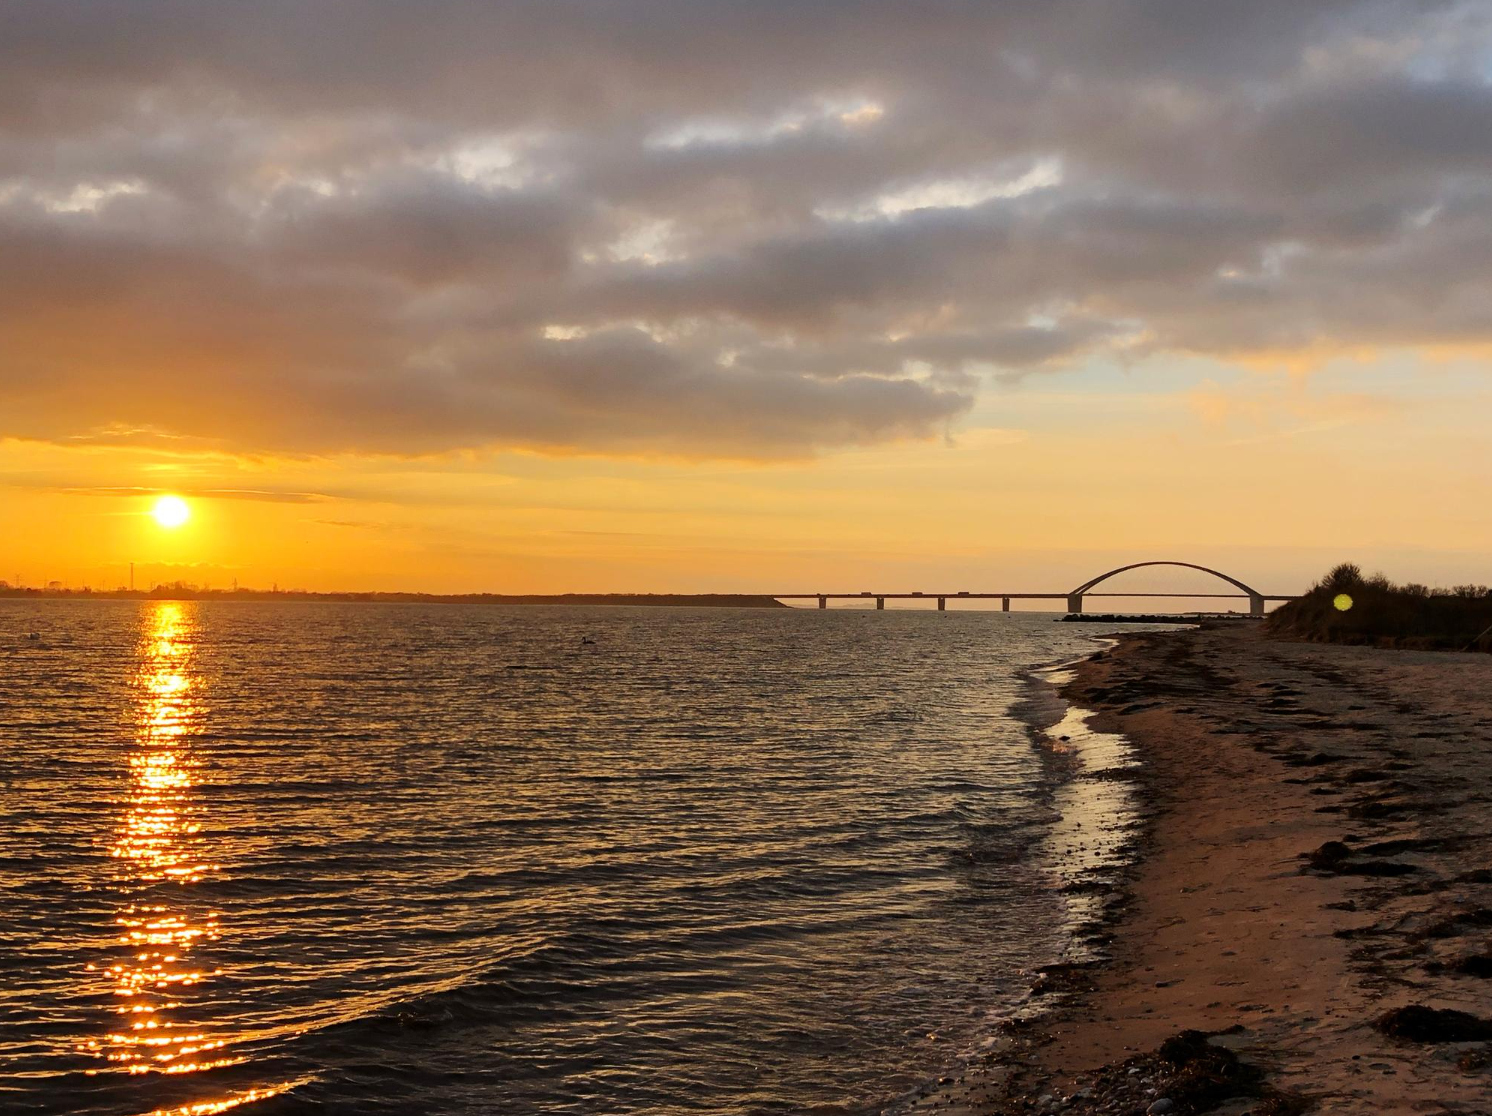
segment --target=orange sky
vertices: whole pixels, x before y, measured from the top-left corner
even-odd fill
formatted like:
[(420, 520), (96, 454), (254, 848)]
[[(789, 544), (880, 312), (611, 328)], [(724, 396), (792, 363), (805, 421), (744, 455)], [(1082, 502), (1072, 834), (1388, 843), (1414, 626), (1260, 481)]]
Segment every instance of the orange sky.
[[(1065, 388), (1061, 378), (1002, 389), (945, 439), (905, 442), (777, 463), (560, 456), (494, 451), (424, 457), (250, 457), (134, 446), (0, 443), (6, 522), (36, 525), (7, 539), (3, 577), (110, 588), (124, 583), (134, 560), (140, 585), (180, 578), (200, 584), (455, 592), (670, 591), (1059, 590), (1122, 562), (1168, 557), (1215, 565), (1269, 592), (1295, 592), (1335, 560), (1351, 558), (1399, 577), (1451, 583), (1488, 578), (1492, 473), (1480, 416), (1489, 410), (1473, 365), (1427, 368), (1409, 356), (1366, 369), (1357, 361), (1303, 381), (1242, 371), (1226, 389), (1214, 377), (1188, 389), (1140, 391), (1131, 372)], [(194, 518), (179, 530), (163, 530), (148, 513), (160, 491), (187, 496)], [(1208, 589), (1206, 577), (1173, 571), (1133, 574), (1114, 587)], [(1381, 394), (1333, 394), (1327, 385), (1372, 377)]]

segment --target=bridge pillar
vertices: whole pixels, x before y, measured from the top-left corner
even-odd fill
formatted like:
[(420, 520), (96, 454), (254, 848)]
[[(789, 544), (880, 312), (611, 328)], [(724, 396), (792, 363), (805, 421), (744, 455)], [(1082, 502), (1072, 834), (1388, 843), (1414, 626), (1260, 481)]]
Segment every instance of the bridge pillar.
[(885, 606), (885, 597), (876, 597), (876, 608), (879, 610), (884, 610)]
[(1265, 614), (1265, 603), (1263, 597), (1259, 595), (1249, 595), (1250, 617), (1263, 617)]
[(941, 596), (937, 598), (937, 606), (939, 611), (946, 611), (946, 598)]
[(818, 598), (818, 609), (827, 609), (827, 597), (821, 594)]
[(1080, 614), (1083, 610), (1083, 594), (1070, 594), (1067, 599), (1067, 606), (1069, 614)]
[(1009, 612), (1011, 609), (1011, 601), (1010, 597), (1006, 596), (1001, 598), (1002, 606), (1001, 608), (1002, 612)]

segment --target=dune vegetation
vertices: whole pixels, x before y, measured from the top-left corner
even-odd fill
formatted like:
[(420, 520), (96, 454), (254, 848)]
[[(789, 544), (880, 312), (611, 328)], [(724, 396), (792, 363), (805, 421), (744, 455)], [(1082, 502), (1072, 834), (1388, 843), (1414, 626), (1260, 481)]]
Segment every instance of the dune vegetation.
[(1421, 584), (1395, 584), (1382, 574), (1365, 576), (1356, 564), (1339, 564), (1304, 595), (1278, 608), (1267, 617), (1266, 628), (1272, 635), (1303, 640), (1419, 649), (1492, 651), (1492, 589), (1477, 584), (1435, 590)]

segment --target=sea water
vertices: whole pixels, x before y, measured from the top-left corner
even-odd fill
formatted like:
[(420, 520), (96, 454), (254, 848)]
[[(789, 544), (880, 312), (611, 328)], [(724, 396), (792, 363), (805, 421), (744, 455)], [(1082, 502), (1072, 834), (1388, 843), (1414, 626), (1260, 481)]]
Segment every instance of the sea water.
[(871, 1111), (967, 1054), (1027, 1001), (1032, 971), (1073, 949), (1075, 850), (1114, 821), (1070, 788), (1075, 770), (1015, 713), (1032, 698), (1029, 668), (1091, 652), (1094, 631), (1044, 615), (924, 611), (664, 609), (157, 602), (0, 602), (0, 1111), (20, 1113), (649, 1113), (846, 1113)]

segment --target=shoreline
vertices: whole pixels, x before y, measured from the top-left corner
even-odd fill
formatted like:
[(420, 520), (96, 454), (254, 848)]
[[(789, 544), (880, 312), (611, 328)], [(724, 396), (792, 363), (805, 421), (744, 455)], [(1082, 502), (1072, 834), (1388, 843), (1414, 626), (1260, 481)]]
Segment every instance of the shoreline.
[(979, 1046), (876, 1112), (889, 1116), (986, 1111), (976, 1100), (987, 1100), (996, 1084), (1005, 1085), (1016, 1065), (1027, 1059), (1031, 1030), (1055, 1019), (1073, 1002), (1079, 974), (1107, 963), (1114, 925), (1121, 917), (1148, 827), (1148, 806), (1137, 780), (1141, 763), (1124, 735), (1097, 730), (1091, 724), (1097, 712), (1078, 705), (1063, 692), (1085, 662), (1116, 647), (1120, 637), (1094, 635), (1095, 650), (1076, 657), (1029, 666), (1018, 673), (1027, 691), (1008, 713), (1025, 726), (1032, 747), (1053, 767), (1050, 829), (1043, 843), (1052, 888), (1062, 899), (1067, 941), (1047, 962), (1029, 970), (1030, 990)]
[(1121, 734), (1138, 753), (1144, 815), (1140, 846), (1102, 962), (1062, 969), (1053, 1011), (1025, 1024), (1016, 1020), (978, 1066), (939, 1080), (914, 1111), (997, 1115), (1035, 1112), (1225, 1114), (1492, 1112), (1492, 795), (1483, 792), (1492, 762), (1492, 662), (1484, 656), (1276, 642), (1249, 625), (1219, 624), (1186, 631), (1127, 635), (1077, 665), (1060, 694), (1097, 732)]

